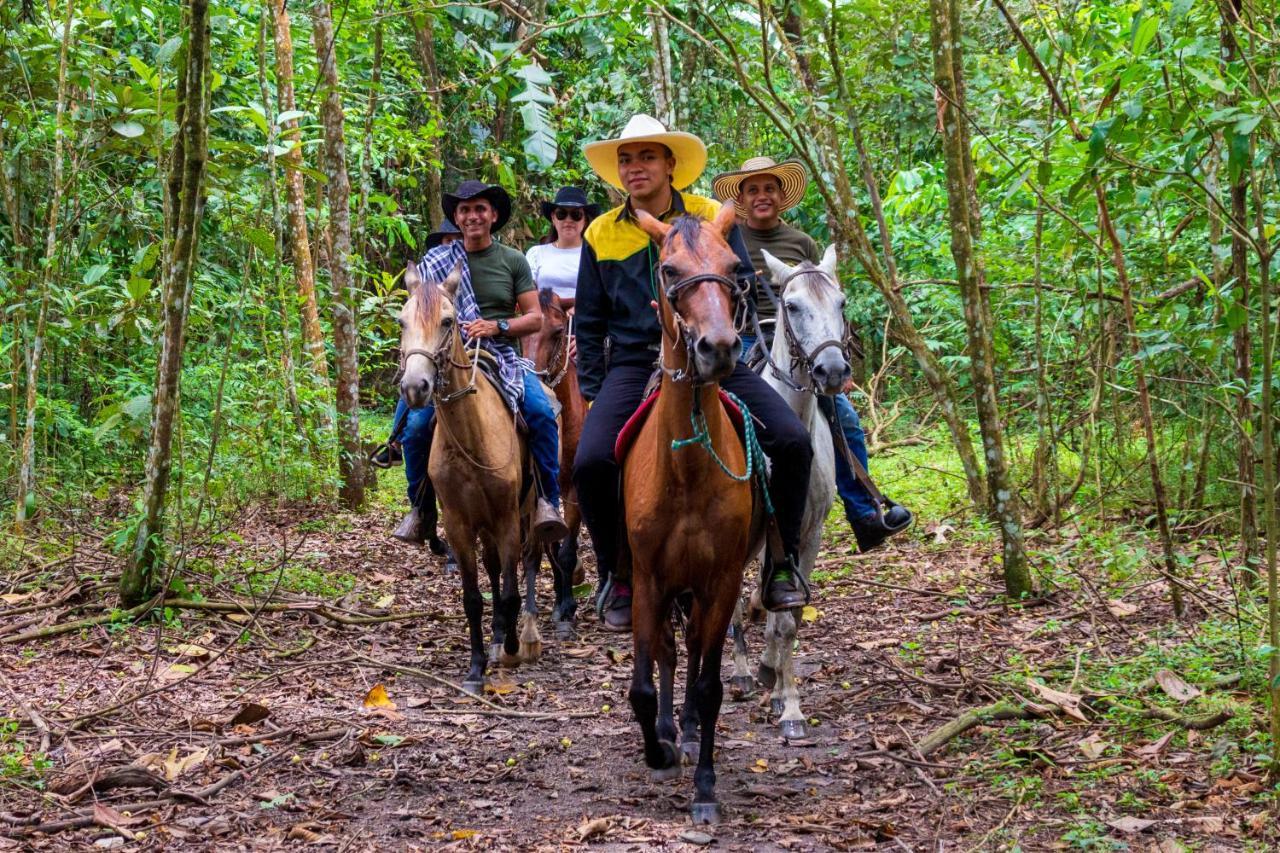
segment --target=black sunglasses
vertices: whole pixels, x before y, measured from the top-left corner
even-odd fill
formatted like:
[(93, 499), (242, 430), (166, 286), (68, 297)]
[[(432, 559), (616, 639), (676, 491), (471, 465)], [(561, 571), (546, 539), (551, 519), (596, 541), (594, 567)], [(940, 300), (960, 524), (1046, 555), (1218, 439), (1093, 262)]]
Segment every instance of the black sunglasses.
[(570, 219), (574, 221), (581, 221), (584, 217), (583, 210), (559, 208), (554, 211), (555, 218), (562, 221), (566, 219)]

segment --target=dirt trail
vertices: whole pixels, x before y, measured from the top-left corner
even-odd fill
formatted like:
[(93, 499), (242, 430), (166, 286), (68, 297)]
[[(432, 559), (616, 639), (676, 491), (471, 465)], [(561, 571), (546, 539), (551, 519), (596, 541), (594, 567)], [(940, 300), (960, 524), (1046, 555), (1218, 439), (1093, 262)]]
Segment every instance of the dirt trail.
[[(494, 677), (490, 700), (504, 709), (544, 718), (504, 716), (438, 683), (375, 662), (416, 668), (456, 683), (466, 669), (466, 637), (458, 584), (427, 551), (392, 543), (386, 519), (301, 508), (254, 513), (236, 528), (241, 541), (209, 549), (193, 583), (210, 599), (225, 597), (252, 572), (256, 590), (272, 587), (282, 545), (294, 550), (275, 600), (327, 600), (332, 613), (426, 611), (426, 618), (344, 627), (314, 612), (226, 613), (184, 610), (175, 621), (118, 631), (103, 626), (5, 651), (8, 681), (51, 725), (54, 748), (43, 778), (58, 796), (12, 785), (0, 798), (10, 835), (26, 832), (16, 821), (47, 823), (92, 813), (91, 774), (138, 763), (160, 778), (155, 790), (124, 786), (100, 791), (96, 826), (14, 839), (13, 844), (46, 848), (264, 850), (311, 844), (319, 849), (382, 851), (447, 846), (469, 849), (556, 849), (585, 843), (605, 849), (692, 849), (711, 840), (720, 849), (993, 849), (1017, 838), (1026, 850), (1055, 844), (1082, 816), (1050, 791), (1070, 784), (1088, 726), (1057, 713), (1016, 726), (1043, 750), (1045, 761), (1013, 761), (1008, 776), (1039, 781), (1034, 786), (1004, 785), (987, 765), (1002, 739), (974, 733), (922, 762), (914, 749), (919, 739), (964, 710), (1010, 694), (994, 680), (1022, 665), (1010, 653), (1069, 668), (1076, 648), (1091, 640), (1118, 657), (1137, 640), (1139, 623), (1094, 618), (1066, 592), (1036, 607), (1012, 610), (997, 603), (981, 549), (903, 544), (872, 556), (853, 556), (837, 529), (823, 562), (842, 576), (818, 585), (814, 619), (802, 627), (798, 664), (805, 712), (817, 721), (808, 744), (783, 743), (765, 697), (726, 703), (719, 727), (718, 784), (727, 820), (694, 833), (686, 820), (692, 779), (654, 783), (641, 762), (638, 734), (625, 697), (630, 675), (630, 640), (600, 631), (592, 614), (583, 615), (576, 640), (557, 641), (543, 613), (544, 654), (540, 662)], [(1202, 801), (1193, 816), (1170, 810), (1133, 838), (1104, 822), (1125, 816), (1113, 791), (1084, 806), (1106, 834), (1143, 845), (1174, 836), (1234, 848), (1240, 844), (1240, 798)], [(164, 797), (166, 786), (197, 793), (242, 772), (220, 790), (124, 815), (125, 805)], [(167, 683), (164, 689), (65, 734), (68, 721)], [(395, 709), (366, 710), (365, 696), (381, 684)], [(1175, 771), (1204, 788), (1215, 782), (1199, 764)], [(339, 597), (326, 584), (346, 585), (343, 573), (354, 577), (354, 589)], [(951, 613), (953, 593), (966, 587), (964, 606)], [(1151, 602), (1144, 618), (1163, 619), (1162, 607)], [(26, 745), (39, 739), (28, 725), (18, 735)]]

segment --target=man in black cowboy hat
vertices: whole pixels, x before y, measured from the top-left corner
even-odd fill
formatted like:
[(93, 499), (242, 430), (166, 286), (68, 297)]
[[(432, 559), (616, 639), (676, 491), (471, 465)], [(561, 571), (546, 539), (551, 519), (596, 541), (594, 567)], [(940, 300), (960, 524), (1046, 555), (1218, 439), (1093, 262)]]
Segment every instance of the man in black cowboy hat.
[[(763, 260), (762, 249), (790, 266), (806, 260), (816, 265), (822, 260), (817, 244), (810, 236), (782, 221), (781, 214), (799, 204), (803, 198), (808, 180), (807, 170), (798, 160), (787, 160), (779, 163), (767, 155), (748, 159), (739, 170), (719, 174), (711, 182), (716, 195), (727, 203), (734, 203), (742, 223), (743, 239), (750, 253), (757, 275), (777, 290), (779, 283), (773, 281)], [(881, 544), (888, 538), (907, 529), (914, 518), (905, 507), (890, 501), (882, 508), (852, 469), (842, 452), (835, 455), (837, 489), (860, 551), (865, 552)], [(864, 433), (857, 414), (846, 394), (820, 398), (819, 403), (828, 415), (833, 407), (849, 450), (867, 472), (868, 458)], [(763, 287), (759, 287), (756, 300), (757, 312), (766, 336), (770, 336), (777, 310)], [(769, 339), (758, 343), (766, 354), (771, 344)], [(744, 349), (749, 346), (744, 335)]]
[[(441, 281), (458, 260), (463, 262), (463, 281), (459, 288), (458, 306), (461, 329), (468, 340), (481, 339), (499, 361), (504, 397), (517, 403), (529, 429), (529, 444), (535, 465), (540, 495), (533, 528), (545, 542), (564, 538), (568, 531), (558, 511), (559, 497), (558, 430), (555, 415), (536, 375), (523, 368), (513, 341), (540, 330), (542, 319), (536, 291), (525, 256), (517, 250), (495, 241), (492, 236), (510, 219), (511, 198), (501, 186), (468, 180), (442, 198), (445, 216), (461, 233), (460, 240), (428, 250), (419, 266), (426, 281)], [(425, 490), (431, 431), (434, 425), (434, 406), (409, 410), (402, 441), (410, 499), (414, 506), (410, 517), (428, 512), (419, 502)], [(468, 320), (468, 306), (475, 309)]]

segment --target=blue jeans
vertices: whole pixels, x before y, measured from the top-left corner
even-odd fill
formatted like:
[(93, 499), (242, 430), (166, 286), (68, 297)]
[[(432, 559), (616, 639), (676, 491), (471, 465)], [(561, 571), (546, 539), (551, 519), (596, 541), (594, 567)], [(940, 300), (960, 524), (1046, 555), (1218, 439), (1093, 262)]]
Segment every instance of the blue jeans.
[[(874, 500), (866, 488), (857, 478), (842, 453), (836, 451), (836, 468), (837, 490), (841, 498), (846, 504), (850, 517), (857, 519), (875, 515), (878, 510)], [(868, 469), (868, 458), (864, 433), (858, 416), (847, 396), (838, 393), (834, 398), (839, 422), (850, 450), (864, 468)]]
[[(524, 392), (521, 404), (521, 412), (529, 429), (529, 443), (537, 471), (541, 494), (558, 507), (560, 498), (559, 475), (558, 431), (554, 413), (537, 377), (527, 370), (524, 374)], [(400, 439), (403, 449), (409, 500), (412, 505), (420, 506), (429, 494), (434, 498), (428, 479), (428, 466), (435, 415), (434, 405), (428, 405), (410, 410)], [(398, 420), (406, 405), (402, 397), (397, 406), (395, 419)]]

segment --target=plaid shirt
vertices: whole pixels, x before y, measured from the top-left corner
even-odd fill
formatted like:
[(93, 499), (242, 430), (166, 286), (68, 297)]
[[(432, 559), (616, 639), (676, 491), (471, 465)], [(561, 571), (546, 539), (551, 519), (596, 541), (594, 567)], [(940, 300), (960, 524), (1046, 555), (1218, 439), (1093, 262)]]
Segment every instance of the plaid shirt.
[[(454, 305), (458, 323), (465, 323), (482, 318), (473, 290), (465, 248), (460, 239), (449, 244), (436, 247), (429, 250), (418, 265), (419, 272), (425, 281), (440, 283), (446, 279), (456, 263), (461, 262), (461, 280), (457, 289)], [(518, 407), (523, 397), (524, 385), (523, 373), (528, 367), (528, 362), (519, 356), (514, 348), (493, 338), (483, 338), (480, 345), (487, 350), (496, 358), (498, 365), (498, 386), (508, 406), (514, 410)], [(464, 343), (467, 337), (463, 331)]]

